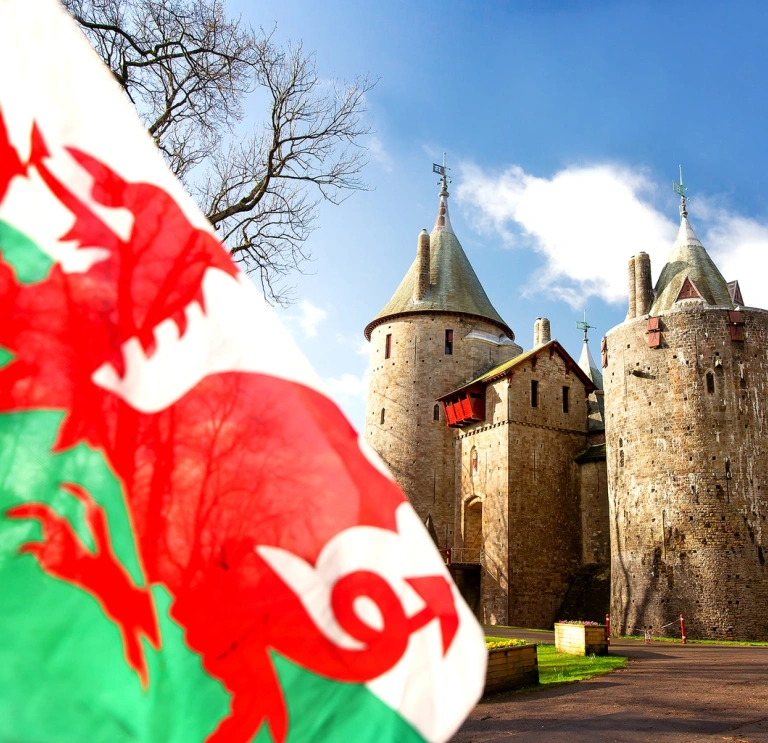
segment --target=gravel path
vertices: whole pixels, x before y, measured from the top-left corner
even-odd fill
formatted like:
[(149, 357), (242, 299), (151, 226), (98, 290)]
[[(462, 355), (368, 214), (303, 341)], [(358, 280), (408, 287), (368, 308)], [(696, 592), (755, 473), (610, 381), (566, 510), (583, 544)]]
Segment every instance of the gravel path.
[[(646, 645), (641, 641), (612, 641), (611, 653), (629, 656), (630, 660), (626, 668), (602, 677), (527, 693), (501, 694), (482, 700), (453, 739), (454, 743), (483, 743), (487, 741), (566, 743), (613, 741), (624, 743), (651, 743), (655, 742), (710, 743), (725, 741), (732, 743), (768, 743), (768, 647), (687, 645), (658, 642)], [(551, 633), (486, 628), (489, 634), (521, 638), (541, 642), (555, 642)]]

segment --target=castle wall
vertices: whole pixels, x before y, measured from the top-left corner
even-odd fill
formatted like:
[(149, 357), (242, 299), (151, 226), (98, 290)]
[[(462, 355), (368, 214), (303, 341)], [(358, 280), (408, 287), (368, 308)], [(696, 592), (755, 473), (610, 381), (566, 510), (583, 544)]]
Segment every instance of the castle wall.
[[(573, 458), (587, 447), (587, 405), (583, 383), (566, 369), (563, 359), (544, 350), (533, 365), (529, 361), (517, 368), (512, 376), (488, 385), (486, 392), (487, 422), (462, 430), (457, 437), (458, 484), (457, 502), (466, 503), (480, 492), (484, 498), (483, 515), (484, 545), (488, 566), (482, 571), (481, 600), (487, 622), (544, 628), (551, 625), (581, 558), (578, 468)], [(538, 381), (538, 407), (531, 406), (531, 380)], [(563, 412), (562, 387), (569, 387), (569, 413)], [(471, 476), (472, 449), (478, 452), (478, 474)]]
[[(485, 624), (508, 624), (508, 501), (509, 473), (508, 464), (507, 385), (504, 379), (486, 388), (486, 422), (473, 426), (471, 432), (460, 431), (457, 436), (455, 452), (457, 491), (456, 528), (456, 545), (465, 548), (467, 560), (477, 559), (480, 550), (484, 552), (480, 580), (481, 598), (479, 615)], [(479, 507), (482, 515), (482, 530), (479, 541), (475, 537), (473, 515)]]
[[(449, 314), (404, 315), (374, 328), (370, 343), (370, 377), (364, 436), (387, 464), (422, 520), (431, 513), (440, 548), (453, 545), (455, 482), (453, 430), (447, 427), (441, 406), (438, 421), (433, 416), (436, 399), (489, 368), (519, 353), (519, 347), (512, 345), (501, 346), (475, 339), (468, 340), (464, 337), (473, 329), (499, 336), (499, 328), (487, 322)], [(445, 354), (445, 329), (454, 330), (453, 354)], [(391, 357), (385, 360), (386, 337), (391, 333)]]
[[(658, 628), (684, 613), (688, 636), (701, 638), (768, 639), (768, 570), (765, 565), (768, 544), (766, 491), (768, 487), (768, 421), (765, 416), (768, 393), (768, 312), (754, 309), (744, 310), (744, 342), (731, 341), (727, 310), (703, 307), (699, 302), (661, 315), (662, 347), (648, 349), (645, 318), (629, 321), (607, 333), (608, 362), (604, 374), (611, 540), (612, 584), (611, 619), (617, 633), (629, 633), (647, 626)], [(666, 632), (680, 632), (676, 626)]]
[(610, 535), (606, 463), (605, 458), (582, 462), (578, 465), (579, 497), (581, 520), (581, 561), (583, 565), (594, 564), (608, 564), (610, 560)]

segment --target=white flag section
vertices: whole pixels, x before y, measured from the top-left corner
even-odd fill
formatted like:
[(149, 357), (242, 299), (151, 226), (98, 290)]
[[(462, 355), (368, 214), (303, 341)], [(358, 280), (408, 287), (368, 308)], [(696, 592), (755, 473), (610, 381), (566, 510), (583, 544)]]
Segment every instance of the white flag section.
[[(10, 451), (3, 436), (28, 421), (31, 431), (52, 420), (50, 439), (25, 434), (24, 447), (43, 446), (35, 455), (8, 454), (7, 468), (20, 484), (0, 490), (0, 668), (26, 669), (12, 680), (0, 670), (0, 740), (111, 741), (117, 720), (128, 741), (198, 741), (445, 741), (453, 734), (483, 692), (487, 653), (481, 628), (464, 602), (422, 524), (379, 460), (328, 398), (318, 377), (248, 278), (234, 268), (205, 219), (166, 166), (119, 87), (65, 11), (52, 0), (0, 0), (0, 291), (3, 297), (0, 338), (0, 449)], [(39, 481), (49, 475), (57, 495), (46, 505)], [(14, 585), (26, 586), (36, 605), (12, 599)]]

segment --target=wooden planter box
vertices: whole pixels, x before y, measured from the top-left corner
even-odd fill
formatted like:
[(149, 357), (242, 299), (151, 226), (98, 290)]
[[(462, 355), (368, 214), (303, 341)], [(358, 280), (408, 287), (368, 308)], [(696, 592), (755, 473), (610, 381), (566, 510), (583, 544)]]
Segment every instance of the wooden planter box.
[(498, 692), (539, 683), (539, 677), (536, 644), (489, 650), (489, 654), (486, 679), (485, 693), (491, 693)]
[(555, 645), (558, 652), (580, 655), (608, 655), (608, 649), (605, 625), (587, 625), (555, 623)]

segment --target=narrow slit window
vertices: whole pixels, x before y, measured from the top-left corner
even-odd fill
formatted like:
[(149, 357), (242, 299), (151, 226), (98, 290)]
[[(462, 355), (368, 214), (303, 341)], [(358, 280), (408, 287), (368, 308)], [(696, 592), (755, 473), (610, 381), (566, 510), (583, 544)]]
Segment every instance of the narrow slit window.
[(535, 408), (538, 407), (538, 381), (532, 380), (531, 383), (531, 407)]
[(439, 421), (440, 419), (440, 408), (439, 404), (435, 404), (434, 406), (433, 413), (433, 420), (435, 421)]
[(380, 422), (382, 425), (385, 421), (385, 408), (383, 408), (381, 409), (380, 418)]
[(389, 359), (391, 356), (391, 347), (392, 335), (387, 333), (385, 340), (385, 359)]
[(706, 374), (706, 382), (707, 392), (710, 394), (714, 394), (715, 390), (714, 375), (711, 371)]
[(562, 389), (562, 408), (564, 413), (569, 413), (569, 387), (565, 386)]
[(445, 332), (445, 355), (452, 355), (453, 351), (453, 330), (448, 328)]

